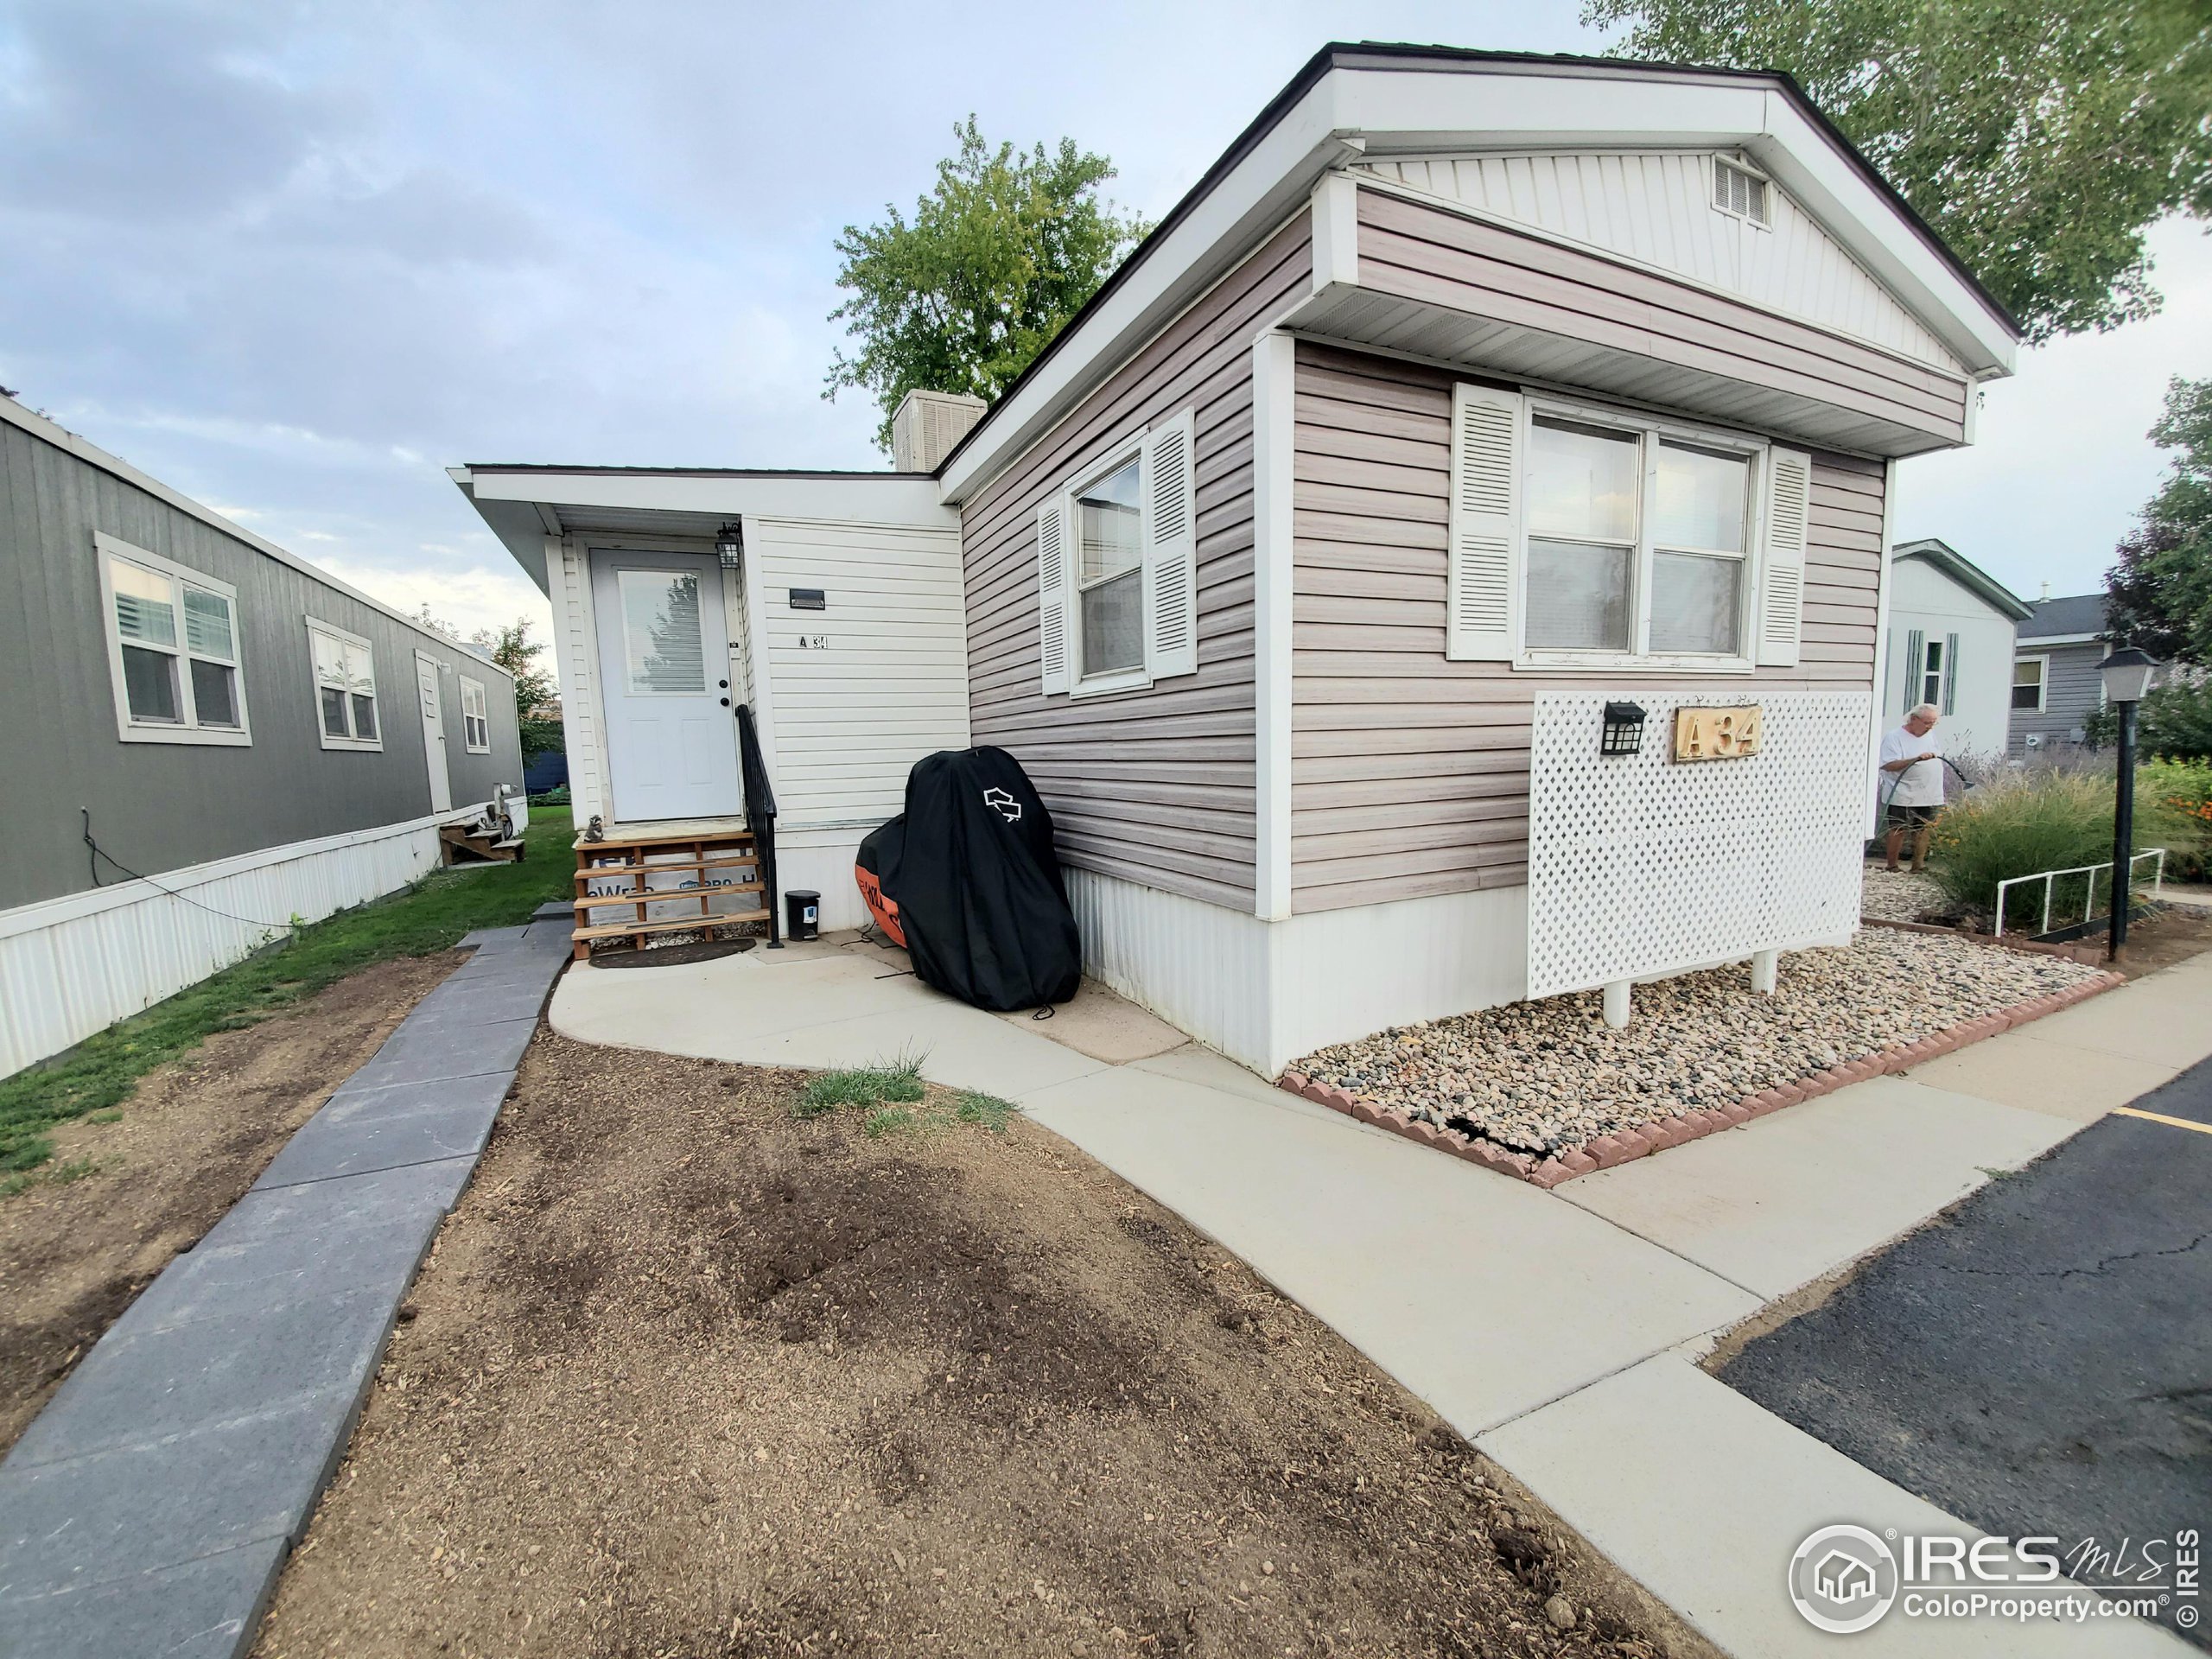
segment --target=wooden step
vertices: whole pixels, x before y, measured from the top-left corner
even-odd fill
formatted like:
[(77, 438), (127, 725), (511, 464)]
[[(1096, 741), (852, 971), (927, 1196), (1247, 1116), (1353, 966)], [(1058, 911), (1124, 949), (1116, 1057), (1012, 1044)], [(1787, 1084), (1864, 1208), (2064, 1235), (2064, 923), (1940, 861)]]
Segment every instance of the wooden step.
[(663, 921), (601, 925), (574, 929), (572, 938), (581, 942), (641, 934), (675, 931), (696, 931), (715, 927), (767, 920), (770, 913), (764, 908), (750, 911), (721, 912)]
[(572, 902), (576, 910), (695, 901), (702, 896), (762, 892), (765, 884), (757, 882), (721, 884), (711, 887), (653, 890), (626, 893), (578, 897)]
[(675, 861), (645, 864), (614, 864), (580, 867), (575, 874), (579, 883), (595, 879), (613, 879), (628, 875), (678, 872), (701, 872), (715, 869), (756, 867), (760, 861), (757, 854), (738, 858)]

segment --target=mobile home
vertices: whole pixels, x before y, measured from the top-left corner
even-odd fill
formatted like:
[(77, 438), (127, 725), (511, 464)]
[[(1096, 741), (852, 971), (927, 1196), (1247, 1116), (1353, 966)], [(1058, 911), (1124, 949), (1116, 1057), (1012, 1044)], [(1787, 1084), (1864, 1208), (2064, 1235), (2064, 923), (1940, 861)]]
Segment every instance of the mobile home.
[[(918, 393), (900, 413), (893, 473), (853, 474), (467, 466), (454, 478), (555, 603), (577, 822), (742, 823), (736, 709), (750, 710), (779, 813), (783, 884), (817, 887), (855, 923), (849, 857), (922, 753), (977, 741), (1012, 750), (1052, 805), (1090, 971), (1205, 1041), (1268, 1074), (1300, 1052), (1383, 1027), (1842, 938), (1853, 929), (1883, 664), (1894, 463), (1970, 441), (1979, 381), (2011, 371), (2018, 331), (2003, 310), (1784, 76), (1371, 44), (1324, 48), (1256, 119), (988, 412)], [(673, 657), (653, 642), (676, 620), (687, 637)]]
[(9, 779), (9, 856), (0, 862), (0, 1076), (36, 1062), (225, 967), (288, 926), (391, 891), (439, 864), (442, 827), (472, 820), (502, 784), (518, 789), (522, 773), (512, 680), (501, 668), (212, 512), (10, 398), (0, 403), (0, 774)]

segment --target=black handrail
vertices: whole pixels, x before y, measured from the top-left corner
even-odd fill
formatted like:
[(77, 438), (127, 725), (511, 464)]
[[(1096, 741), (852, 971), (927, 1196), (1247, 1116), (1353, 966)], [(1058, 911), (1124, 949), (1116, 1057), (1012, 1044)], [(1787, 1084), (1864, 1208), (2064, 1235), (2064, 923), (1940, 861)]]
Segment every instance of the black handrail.
[(741, 777), (747, 827), (754, 839), (768, 921), (768, 949), (782, 948), (774, 840), (777, 805), (749, 704), (740, 703), (734, 708), (739, 728)]

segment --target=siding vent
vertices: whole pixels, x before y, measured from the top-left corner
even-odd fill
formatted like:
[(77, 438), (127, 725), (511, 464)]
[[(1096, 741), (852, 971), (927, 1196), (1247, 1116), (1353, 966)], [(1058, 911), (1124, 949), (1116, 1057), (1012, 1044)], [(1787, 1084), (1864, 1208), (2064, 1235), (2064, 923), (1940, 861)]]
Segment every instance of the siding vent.
[(1762, 226), (1770, 225), (1768, 182), (1739, 167), (1716, 158), (1714, 164), (1714, 207), (1721, 211)]

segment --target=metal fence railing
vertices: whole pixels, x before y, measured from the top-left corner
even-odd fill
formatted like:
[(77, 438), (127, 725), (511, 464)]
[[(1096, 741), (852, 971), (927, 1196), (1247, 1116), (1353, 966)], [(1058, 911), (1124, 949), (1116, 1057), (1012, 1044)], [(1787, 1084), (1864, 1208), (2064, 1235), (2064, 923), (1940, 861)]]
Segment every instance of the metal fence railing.
[[(2051, 931), (2050, 917), (2056, 880), (2079, 874), (2088, 877), (2081, 922), (2085, 925), (2094, 920), (2098, 872), (2111, 872), (2114, 867), (2111, 860), (2094, 864), (2051, 871), (2001, 880), (1998, 885), (1994, 937), (2004, 937), (2008, 889), (2038, 881), (2044, 884), (2041, 925), (2036, 931), (2045, 934)], [(2129, 861), (2131, 892), (2134, 891), (2134, 867), (2145, 859), (2157, 861), (2150, 896), (2155, 899), (2162, 890), (2165, 849), (2148, 849), (2132, 855)], [(2112, 884), (2107, 875), (2107, 890)]]

